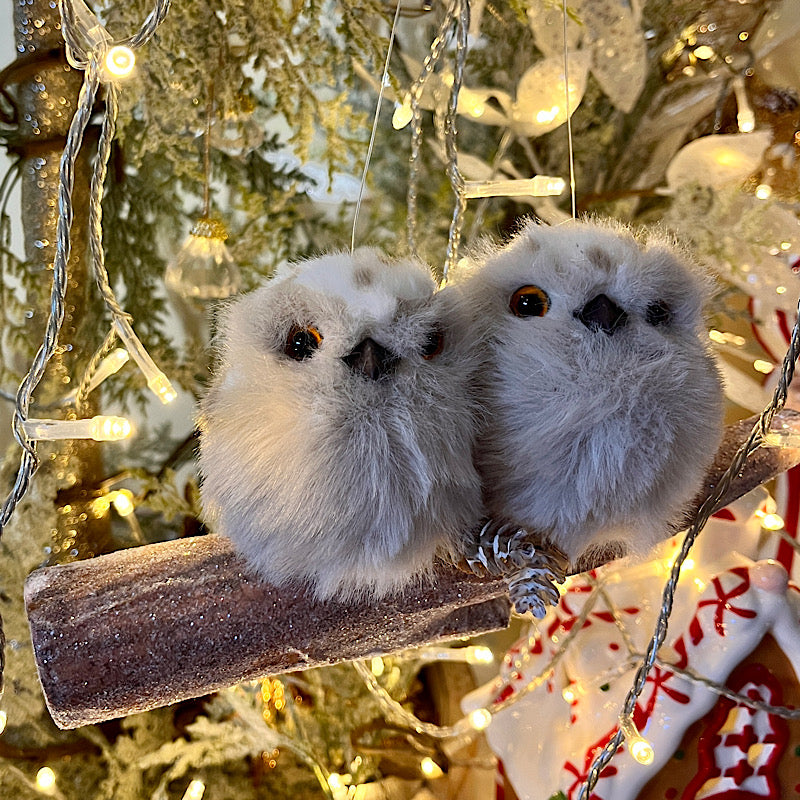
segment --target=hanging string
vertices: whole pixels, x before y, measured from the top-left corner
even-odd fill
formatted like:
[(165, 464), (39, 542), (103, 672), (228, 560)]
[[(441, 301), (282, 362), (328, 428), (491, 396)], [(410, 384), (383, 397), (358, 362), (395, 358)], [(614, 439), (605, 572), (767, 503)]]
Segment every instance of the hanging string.
[(569, 180), (571, 196), (571, 218), (576, 219), (576, 189), (574, 163), (574, 154), (570, 107), (568, 49), (567, 0), (562, 0), (563, 30), (563, 48), (565, 107), (568, 143), (569, 173)]
[(388, 79), (389, 65), (395, 39), (396, 30), (401, 11), (402, 0), (397, 0), (394, 18), (392, 23), (387, 51), (382, 74), (380, 87), (374, 115), (372, 128), (361, 179), (358, 196), (355, 208), (351, 236), (350, 250), (351, 254), (355, 248), (356, 229), (364, 192), (375, 141), (382, 102)]
[(680, 551), (676, 557), (662, 595), (662, 606), (655, 629), (644, 658), (635, 676), (633, 685), (626, 697), (620, 717), (621, 723), (614, 735), (594, 760), (578, 799), (589, 800), (602, 772), (613, 758), (624, 739), (623, 727), (626, 721), (632, 720), (636, 704), (645, 687), (648, 676), (657, 659), (658, 651), (665, 641), (676, 589), (682, 565), (686, 559), (697, 536), (718, 507), (733, 480), (742, 469), (747, 458), (761, 445), (775, 414), (783, 408), (794, 373), (796, 360), (800, 354), (800, 302), (798, 302), (798, 314), (784, 360), (778, 382), (770, 402), (763, 411), (748, 437), (734, 456), (730, 465), (718, 482), (715, 489), (702, 503), (685, 535)]

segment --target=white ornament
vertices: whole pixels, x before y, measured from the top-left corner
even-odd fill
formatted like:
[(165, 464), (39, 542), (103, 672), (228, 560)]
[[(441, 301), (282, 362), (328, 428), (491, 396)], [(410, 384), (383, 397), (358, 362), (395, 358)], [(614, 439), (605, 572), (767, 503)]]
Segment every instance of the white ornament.
[(641, 244), (623, 227), (571, 221), (555, 228), (529, 223), (509, 245), (490, 251), (453, 283), (472, 326), (471, 337), (485, 363), (478, 390), (486, 413), (475, 453), (488, 512), (497, 523), (534, 532), (566, 554), (573, 564), (590, 552), (611, 545), (642, 554), (669, 534), (698, 490), (721, 438), (722, 390), (703, 325), (702, 309), (708, 286), (706, 277), (665, 240), (655, 236)]
[(398, 589), (431, 569), (435, 556), (454, 559), (462, 552), (464, 534), (480, 520), (480, 484), (471, 459), (474, 408), (467, 382), (473, 367), (468, 349), (462, 345), (449, 298), (443, 293), (434, 294), (434, 282), (427, 267), (414, 260), (392, 261), (375, 249), (361, 248), (350, 254), (334, 254), (283, 267), (266, 286), (229, 304), (220, 324), (221, 368), (202, 406), (200, 464), (205, 517), (213, 529), (228, 536), (248, 561), (268, 582), (309, 584), (320, 598), (366, 594), (382, 595)]
[(667, 168), (666, 177), (669, 187), (673, 189), (688, 184), (695, 184), (717, 188), (742, 182), (756, 170), (771, 139), (771, 131), (756, 131), (751, 133), (709, 135), (694, 140), (678, 151)]
[[(486, 707), (494, 720), (486, 732), (491, 747), (500, 758), (520, 800), (547, 800), (560, 790), (571, 800), (577, 798), (596, 752), (616, 730), (619, 713), (660, 611), (662, 586), (680, 541), (665, 543), (656, 560), (643, 564), (612, 563), (590, 575), (571, 578), (559, 605), (508, 651), (498, 678), (464, 698), (464, 713)], [(757, 550), (761, 520), (749, 514), (764, 496), (756, 493), (736, 503), (724, 517), (711, 519), (684, 567), (670, 621), (669, 637), (639, 699), (634, 717), (640, 732), (652, 746), (654, 759), (650, 768), (636, 762), (626, 748), (617, 754), (598, 782), (593, 796), (607, 800), (634, 800), (643, 786), (667, 763), (690, 725), (709, 711), (720, 697), (712, 690), (673, 671), (671, 665), (722, 683), (769, 631), (800, 675), (800, 595), (788, 585), (786, 570), (775, 562), (750, 560)], [(499, 706), (513, 699), (536, 677), (546, 672), (554, 654), (565, 642), (567, 650), (549, 677), (536, 689), (502, 710)], [(758, 746), (749, 753), (752, 760), (764, 755)]]

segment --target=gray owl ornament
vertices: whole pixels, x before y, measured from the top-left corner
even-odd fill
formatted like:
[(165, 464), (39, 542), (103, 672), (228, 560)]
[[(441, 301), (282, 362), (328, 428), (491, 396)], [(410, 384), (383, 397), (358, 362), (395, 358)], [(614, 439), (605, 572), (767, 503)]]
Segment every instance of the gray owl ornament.
[(476, 411), (468, 383), (476, 354), (461, 341), (451, 295), (438, 293), (428, 267), (413, 259), (392, 261), (376, 249), (362, 248), (281, 267), (275, 277), (261, 288), (230, 303), (222, 313), (218, 339), (220, 366), (200, 410), (200, 467), (204, 516), (212, 529), (229, 537), (241, 554), (264, 579), (273, 584), (306, 584), (321, 599), (380, 598), (429, 573), (436, 557), (454, 561), (462, 555), (465, 534), (481, 516), (480, 482), (471, 456)]
[(470, 338), (480, 352), (483, 365), (478, 384), (485, 413), (475, 452), (486, 508), (497, 529), (532, 533), (564, 553), (572, 567), (600, 552), (642, 555), (681, 524), (686, 506), (697, 493), (721, 440), (723, 399), (720, 377), (708, 345), (701, 312), (710, 290), (709, 279), (666, 239), (654, 235), (640, 241), (621, 225), (574, 221), (552, 228), (528, 222), (506, 247), (485, 250), (457, 279), (454, 289), (471, 324)]

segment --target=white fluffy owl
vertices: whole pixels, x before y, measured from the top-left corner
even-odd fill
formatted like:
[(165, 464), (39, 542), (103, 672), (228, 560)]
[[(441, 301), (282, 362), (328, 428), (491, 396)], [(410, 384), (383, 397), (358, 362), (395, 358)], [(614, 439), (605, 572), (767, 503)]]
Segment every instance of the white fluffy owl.
[(576, 564), (581, 557), (606, 548), (642, 555), (681, 521), (686, 505), (700, 489), (701, 480), (719, 445), (722, 429), (722, 387), (703, 326), (702, 309), (710, 288), (707, 277), (667, 240), (655, 236), (640, 242), (624, 227), (581, 221), (548, 228), (530, 221), (506, 247), (486, 250), (454, 287), (472, 324), (471, 338), (482, 352), (484, 366), (479, 385), (486, 417), (476, 450), (488, 514), (495, 520), (535, 531), (557, 546)]
[(480, 483), (472, 461), (475, 407), (467, 385), (474, 355), (461, 343), (449, 295), (434, 294), (435, 284), (427, 267), (414, 260), (392, 261), (376, 249), (361, 248), (350, 254), (333, 254), (283, 267), (265, 286), (232, 302), (222, 314), (219, 337), (221, 366), (201, 410), (200, 466), (205, 517), (212, 529), (229, 537), (246, 560), (268, 581), (278, 585), (290, 582), (309, 584), (320, 598), (385, 595), (428, 571), (437, 557), (455, 559), (463, 552), (464, 534), (480, 517)]

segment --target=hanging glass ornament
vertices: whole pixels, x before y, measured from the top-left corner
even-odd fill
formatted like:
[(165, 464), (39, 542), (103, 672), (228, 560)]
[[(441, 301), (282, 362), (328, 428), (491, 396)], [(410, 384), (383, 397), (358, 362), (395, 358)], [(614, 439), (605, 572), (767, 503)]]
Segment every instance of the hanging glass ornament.
[(226, 245), (228, 235), (222, 221), (203, 217), (194, 225), (175, 258), (167, 267), (165, 274), (165, 281), (169, 291), (185, 299), (195, 299), (199, 301), (207, 301), (226, 298), (238, 292), (241, 286), (241, 275)]
[(173, 260), (168, 264), (165, 274), (166, 289), (172, 305), (179, 317), (187, 340), (187, 346), (197, 353), (205, 353), (213, 333), (214, 321), (213, 303), (237, 293), (241, 286), (241, 276), (226, 244), (227, 232), (222, 222), (203, 216), (195, 224)]

